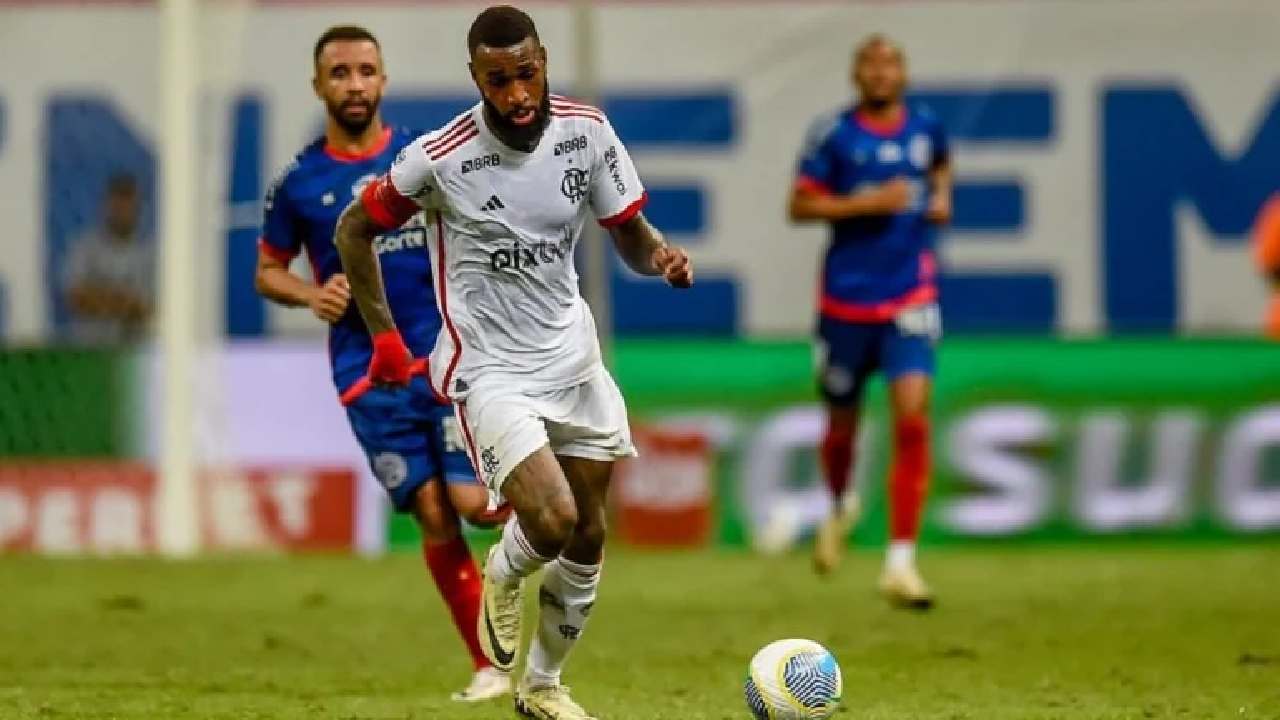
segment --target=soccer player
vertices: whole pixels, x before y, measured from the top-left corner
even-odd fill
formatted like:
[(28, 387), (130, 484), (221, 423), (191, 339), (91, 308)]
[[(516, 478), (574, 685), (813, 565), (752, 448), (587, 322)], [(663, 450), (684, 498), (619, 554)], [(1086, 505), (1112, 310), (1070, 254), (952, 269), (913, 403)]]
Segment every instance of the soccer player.
[(817, 333), (821, 393), (827, 405), (827, 429), (821, 444), (822, 468), (833, 499), (833, 512), (820, 528), (815, 547), (815, 567), (822, 573), (834, 570), (858, 512), (856, 495), (848, 489), (863, 390), (870, 375), (879, 370), (888, 381), (893, 417), (893, 465), (890, 478), (891, 540), (880, 587), (894, 605), (923, 609), (931, 607), (934, 598), (915, 567), (915, 550), (930, 469), (929, 405), (935, 348), (941, 333), (935, 278), (932, 226), (948, 222), (951, 214), (951, 176), (946, 136), (931, 114), (905, 104), (906, 63), (902, 49), (883, 35), (873, 35), (856, 48), (852, 75), (859, 102), (817, 120), (806, 140), (788, 210), (793, 221), (825, 221), (830, 224), (831, 240), (824, 264)]
[(415, 141), (342, 215), (335, 238), (358, 306), (375, 338), (369, 373), (374, 381), (398, 384), (407, 380), (413, 362), (389, 307), (372, 245), (373, 237), (425, 209), (436, 281), (434, 288), (445, 325), (430, 356), (429, 371), (435, 389), (453, 399), (469, 453), (484, 481), (516, 510), (487, 559), (480, 636), (488, 658), (500, 669), (514, 666), (520, 637), (522, 581), (544, 565), (539, 621), (516, 697), (516, 709), (526, 716), (548, 720), (580, 720), (589, 717), (560, 682), (565, 658), (580, 637), (597, 595), (605, 533), (605, 500), (615, 460), (634, 454), (623, 397), (602, 363), (593, 317), (579, 293), (573, 252), (590, 215), (609, 230), (621, 257), (638, 273), (662, 277), (673, 287), (690, 287), (694, 277), (687, 253), (668, 244), (640, 213), (647, 196), (630, 158), (602, 111), (549, 93), (546, 53), (532, 19), (512, 6), (495, 6), (480, 12), (468, 32), (469, 68), (482, 100), (444, 127)]
[[(258, 292), (281, 305), (310, 308), (317, 318), (329, 324), (329, 352), (333, 377), (353, 430), (378, 478), (398, 511), (412, 513), (422, 530), (424, 560), (471, 654), (475, 669), (471, 684), (452, 698), (469, 703), (510, 693), (509, 673), (495, 668), (484, 657), (476, 633), (482, 587), (479, 572), (460, 531), (459, 514), (479, 524), (498, 522), (488, 510), (489, 495), (469, 464), (450, 404), (433, 396), (425, 379), (419, 376), (402, 389), (371, 387), (363, 376), (374, 350), (368, 332), (354, 308), (349, 308), (350, 290), (331, 237), (340, 212), (362, 188), (390, 167), (393, 157), (412, 141), (414, 134), (383, 124), (378, 110), (386, 79), (379, 44), (369, 31), (352, 25), (329, 28), (315, 43), (313, 88), (328, 110), (324, 136), (304, 148), (268, 193), (256, 277)], [(442, 322), (429, 290), (430, 265), (425, 246), (427, 229), (419, 217), (407, 217), (374, 241), (385, 274), (392, 311), (410, 346), (422, 354), (432, 348)], [(315, 276), (315, 285), (289, 273), (288, 263), (305, 248)]]

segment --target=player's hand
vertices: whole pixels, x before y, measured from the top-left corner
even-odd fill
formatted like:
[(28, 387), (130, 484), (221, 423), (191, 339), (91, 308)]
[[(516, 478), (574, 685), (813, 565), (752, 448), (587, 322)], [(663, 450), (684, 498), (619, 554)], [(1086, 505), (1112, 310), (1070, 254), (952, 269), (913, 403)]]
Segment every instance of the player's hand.
[(878, 213), (888, 215), (904, 212), (909, 208), (912, 198), (912, 186), (905, 178), (897, 177), (886, 182), (871, 192), (871, 200)]
[(373, 335), (373, 352), (368, 371), (368, 377), (375, 385), (386, 385), (403, 386), (408, 384), (412, 373), (412, 355), (398, 330), (390, 329)]
[(344, 315), (349, 305), (351, 298), (350, 287), (344, 274), (339, 273), (332, 276), (322, 287), (318, 288), (311, 298), (309, 304), (311, 310), (316, 317), (331, 324), (338, 322)]
[(653, 254), (653, 264), (669, 285), (675, 288), (686, 289), (692, 286), (694, 279), (693, 266), (690, 258), (686, 251), (678, 247), (665, 245), (656, 249)]
[(929, 222), (939, 224), (946, 224), (950, 222), (952, 217), (952, 203), (949, 194), (943, 193), (934, 193), (930, 199), (926, 211), (926, 218)]

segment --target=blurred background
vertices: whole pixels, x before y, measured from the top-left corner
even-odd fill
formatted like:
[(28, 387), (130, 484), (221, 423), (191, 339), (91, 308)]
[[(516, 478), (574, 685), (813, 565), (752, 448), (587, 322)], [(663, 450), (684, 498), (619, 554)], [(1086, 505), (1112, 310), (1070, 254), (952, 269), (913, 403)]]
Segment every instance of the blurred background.
[[(933, 108), (954, 141), (955, 223), (939, 240), (945, 330), (934, 415), (939, 436), (925, 541), (937, 544), (987, 538), (1067, 541), (1091, 536), (1221, 538), (1280, 533), (1280, 351), (1264, 337), (1275, 268), (1260, 267), (1250, 233), (1265, 202), (1280, 186), (1280, 95), (1274, 43), (1280, 4), (1266, 0), (888, 0), (873, 2), (535, 2), (530, 7), (549, 51), (552, 88), (600, 102), (633, 154), (651, 194), (650, 219), (696, 254), (701, 276), (692, 293), (674, 294), (615, 263), (583, 263), (644, 454), (619, 479), (616, 528), (621, 539), (643, 545), (785, 548), (807, 537), (827, 507), (813, 452), (821, 432), (809, 343), (825, 229), (790, 226), (783, 212), (802, 138), (813, 117), (851, 101), (848, 72), (853, 45), (871, 31), (887, 32), (907, 49), (915, 101)], [(412, 523), (389, 517), (328, 381), (323, 328), (310, 313), (266, 305), (252, 287), (263, 196), (271, 179), (322, 130), (322, 109), (310, 90), (312, 42), (329, 24), (358, 22), (379, 35), (391, 80), (383, 114), (393, 123), (431, 129), (474, 102), (462, 38), (481, 3), (204, 0), (192, 3), (0, 1), (0, 212), (6, 220), (0, 263), (0, 552), (103, 554), (206, 549), (325, 549), (373, 553), (417, 543)], [(874, 391), (857, 477), (872, 511), (856, 532), (858, 543), (883, 543), (884, 399)]]

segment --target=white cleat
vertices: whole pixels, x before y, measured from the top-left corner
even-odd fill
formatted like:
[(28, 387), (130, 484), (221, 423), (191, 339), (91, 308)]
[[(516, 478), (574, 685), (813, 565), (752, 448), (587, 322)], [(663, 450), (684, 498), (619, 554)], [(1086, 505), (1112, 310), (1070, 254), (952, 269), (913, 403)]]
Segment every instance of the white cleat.
[(466, 703), (474, 703), (487, 701), (511, 694), (512, 690), (512, 684), (510, 674), (493, 667), (487, 667), (476, 671), (467, 687), (451, 695), (451, 699), (455, 702)]
[(519, 715), (537, 720), (596, 720), (570, 697), (570, 689), (563, 685), (555, 685), (532, 687), (522, 685), (515, 693), (515, 708)]
[(879, 584), (880, 590), (893, 607), (924, 611), (931, 609), (934, 604), (933, 594), (914, 566), (892, 569), (886, 569), (881, 576)]
[[(496, 669), (505, 673), (510, 673), (515, 664), (520, 638), (523, 607), (522, 596), (523, 582), (509, 588), (493, 581), (486, 575), (483, 584), (481, 606), (477, 624), (478, 637), (483, 653)], [(501, 551), (501, 542), (492, 546), (487, 554), (486, 569), (494, 553)]]
[(860, 502), (856, 495), (850, 494), (841, 501), (838, 510), (827, 517), (818, 528), (815, 538), (813, 562), (816, 572), (821, 575), (826, 575), (836, 570), (840, 563), (847, 545), (849, 535), (858, 520), (860, 512)]

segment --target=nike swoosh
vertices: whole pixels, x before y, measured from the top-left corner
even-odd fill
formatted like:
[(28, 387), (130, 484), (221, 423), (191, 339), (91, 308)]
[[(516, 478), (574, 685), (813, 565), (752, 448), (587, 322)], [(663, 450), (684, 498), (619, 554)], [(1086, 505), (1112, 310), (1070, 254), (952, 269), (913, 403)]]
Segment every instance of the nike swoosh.
[(507, 667), (511, 666), (515, 658), (515, 651), (508, 652), (504, 652), (500, 643), (492, 626), (487, 606), (487, 603), (484, 612), (485, 627), (488, 633), (491, 646), (495, 655), (495, 660), (500, 667)]

